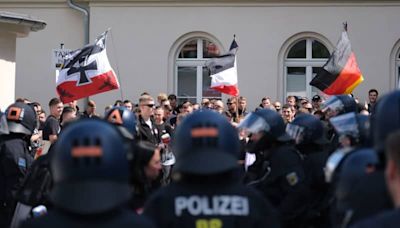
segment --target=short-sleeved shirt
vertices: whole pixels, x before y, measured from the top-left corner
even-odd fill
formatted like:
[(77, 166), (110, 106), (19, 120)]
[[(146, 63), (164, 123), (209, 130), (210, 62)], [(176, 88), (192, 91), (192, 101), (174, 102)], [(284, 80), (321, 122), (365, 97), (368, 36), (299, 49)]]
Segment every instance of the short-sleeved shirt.
[(54, 117), (55, 116), (50, 115), (46, 120), (45, 125), (44, 123), (43, 134), (43, 140), (49, 140), (49, 136), (52, 135), (58, 135), (60, 131), (60, 127), (59, 120)]

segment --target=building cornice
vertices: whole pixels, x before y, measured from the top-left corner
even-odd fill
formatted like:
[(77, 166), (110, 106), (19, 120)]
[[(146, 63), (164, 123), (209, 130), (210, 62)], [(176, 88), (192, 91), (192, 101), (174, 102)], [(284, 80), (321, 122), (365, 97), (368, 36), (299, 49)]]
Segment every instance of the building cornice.
[(43, 30), (46, 26), (46, 22), (33, 18), (28, 15), (14, 13), (2, 11), (0, 11), (0, 23), (5, 23), (20, 26), (28, 27), (30, 31), (36, 31)]
[[(207, 7), (300, 7), (329, 7), (333, 6), (354, 7), (375, 7), (396, 6), (400, 6), (400, 0), (75, 0), (74, 2), (82, 4), (88, 4), (92, 6), (122, 7), (129, 6), (144, 7), (148, 6), (171, 7), (184, 7), (188, 6)], [(67, 7), (66, 0), (0, 0), (0, 5), (4, 7)]]

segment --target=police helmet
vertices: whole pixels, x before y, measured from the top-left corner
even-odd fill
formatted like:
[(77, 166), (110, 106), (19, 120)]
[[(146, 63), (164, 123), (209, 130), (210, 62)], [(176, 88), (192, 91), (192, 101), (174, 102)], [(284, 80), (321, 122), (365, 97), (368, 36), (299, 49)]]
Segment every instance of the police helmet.
[(36, 114), (33, 108), (26, 104), (21, 102), (16, 102), (8, 107), (5, 113), (7, 121), (9, 132), (16, 133), (21, 133), (27, 135), (32, 135), (37, 125), (37, 123)]
[(382, 152), (384, 149), (384, 144), (386, 139), (389, 134), (399, 129), (400, 127), (400, 91), (396, 90), (384, 96), (377, 102), (374, 115), (371, 118), (371, 136), (373, 139), (374, 148), (379, 152)]
[(335, 184), (340, 175), (342, 163), (346, 159), (347, 155), (353, 151), (354, 151), (354, 148), (350, 147), (344, 147), (338, 149), (331, 154), (328, 158), (325, 165), (324, 170), (325, 182)]
[(358, 220), (372, 215), (390, 206), (390, 201), (387, 194), (385, 182), (382, 171), (378, 169), (379, 161), (376, 151), (368, 148), (362, 148), (349, 153), (343, 162), (341, 169), (341, 174), (338, 180), (335, 190), (335, 196), (337, 200), (336, 210), (343, 227)]
[(290, 136), (287, 133), (286, 135), (285, 124), (280, 114), (274, 110), (266, 109), (260, 109), (247, 115), (243, 121), (238, 125), (238, 130), (244, 130), (248, 134), (254, 133), (263, 132), (267, 135), (272, 139), (278, 141), (284, 142), (292, 140)]
[(238, 134), (234, 127), (221, 115), (215, 112), (208, 110), (199, 110), (187, 116), (177, 128), (172, 140), (172, 144), (176, 157), (176, 162), (174, 168), (175, 171), (186, 174), (205, 175), (216, 174), (232, 170), (236, 168), (240, 148)]
[(55, 206), (74, 213), (81, 214), (96, 214), (111, 210), (126, 202), (130, 197), (130, 189), (128, 184), (129, 176), (129, 172), (126, 147), (124, 147), (123, 138), (118, 130), (112, 125), (102, 120), (101, 119), (82, 119), (72, 123), (67, 127), (61, 133), (54, 147), (54, 154), (52, 154), (51, 169), (53, 176), (54, 186), (50, 196)]
[(321, 110), (326, 114), (328, 118), (350, 112), (356, 112), (357, 110), (357, 105), (353, 97), (352, 97), (348, 95), (336, 95), (332, 96), (322, 104), (322, 108)]
[(330, 118), (330, 122), (333, 127), (338, 135), (349, 136), (353, 140), (355, 144), (364, 144), (368, 141), (370, 128), (369, 118), (367, 115), (357, 114), (353, 112), (348, 113), (344, 114), (334, 117)]
[(295, 141), (297, 145), (314, 144), (323, 145), (329, 143), (324, 134), (324, 127), (322, 122), (316, 117), (310, 114), (302, 114), (297, 116), (291, 123), (287, 124), (286, 128), (286, 132)]
[(136, 116), (130, 111), (126, 108), (122, 106), (115, 106), (109, 110), (106, 114), (104, 118), (104, 119), (113, 124), (116, 125), (123, 135), (125, 137), (129, 139), (134, 139), (135, 136), (137, 131), (136, 128)]

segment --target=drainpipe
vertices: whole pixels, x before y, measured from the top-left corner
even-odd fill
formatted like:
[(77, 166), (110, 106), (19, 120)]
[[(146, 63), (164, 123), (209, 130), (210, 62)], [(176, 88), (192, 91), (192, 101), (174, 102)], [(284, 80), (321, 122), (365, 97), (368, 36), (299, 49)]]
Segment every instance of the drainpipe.
[[(89, 43), (89, 37), (90, 19), (90, 14), (89, 10), (75, 3), (71, 0), (67, 0), (67, 3), (69, 7), (76, 10), (80, 12), (84, 15), (83, 21), (84, 31), (84, 45), (90, 44)], [(86, 97), (84, 100), (84, 105), (83, 103), (84, 110), (86, 110), (88, 101), (89, 101), (89, 97)]]

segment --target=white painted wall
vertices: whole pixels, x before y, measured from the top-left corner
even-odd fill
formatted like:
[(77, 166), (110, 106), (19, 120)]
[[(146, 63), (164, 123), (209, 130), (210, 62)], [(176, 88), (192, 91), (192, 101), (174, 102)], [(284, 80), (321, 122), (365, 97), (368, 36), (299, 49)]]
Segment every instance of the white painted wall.
[[(367, 99), (367, 91), (371, 88), (376, 88), (382, 93), (395, 87), (393, 77), (390, 56), (393, 48), (400, 37), (398, 26), (400, 3), (381, 4), (326, 4), (310, 3), (303, 7), (298, 4), (242, 4), (225, 7), (211, 4), (181, 5), (130, 3), (111, 4), (103, 3), (91, 3), (91, 18), (90, 41), (107, 28), (112, 28), (107, 47), (109, 59), (114, 69), (119, 75), (125, 97), (136, 101), (141, 91), (147, 91), (155, 96), (160, 92), (174, 93), (173, 83), (174, 71), (168, 63), (170, 50), (175, 41), (183, 35), (195, 31), (201, 31), (213, 35), (228, 49), (234, 33), (240, 48), (238, 54), (238, 63), (239, 85), (242, 95), (247, 97), (251, 108), (255, 107), (263, 96), (269, 95), (274, 99), (283, 99), (282, 88), (283, 84), (280, 54), (287, 39), (301, 32), (315, 32), (327, 38), (334, 47), (339, 38), (343, 21), (349, 22), (349, 36), (365, 80), (354, 92), (362, 100)], [(67, 48), (80, 48), (83, 42), (82, 16), (65, 5), (60, 4), (49, 8), (15, 8), (6, 10), (34, 15), (48, 23), (44, 31), (32, 34), (29, 38), (17, 40), (17, 74), (16, 97), (27, 97), (45, 104), (55, 95), (54, 74), (50, 66), (52, 49), (58, 47), (60, 42), (64, 42)], [(120, 90), (92, 97), (96, 101), (100, 112), (102, 108), (120, 98)]]
[(0, 108), (3, 112), (15, 99), (15, 52), (16, 38), (16, 34), (12, 33), (4, 32), (4, 31), (0, 33), (0, 70)]
[(82, 47), (84, 43), (82, 15), (77, 12), (69, 8), (66, 4), (54, 4), (47, 6), (23, 8), (23, 6), (2, 8), (7, 11), (31, 15), (46, 21), (47, 25), (45, 29), (36, 33), (31, 32), (28, 38), (18, 38), (16, 46), (16, 97), (25, 97), (31, 100), (40, 102), (44, 108), (48, 111), (48, 103), (52, 97), (57, 96), (55, 86), (55, 71), (52, 65), (52, 49), (60, 47), (60, 43), (64, 43), (66, 48), (74, 49)]

